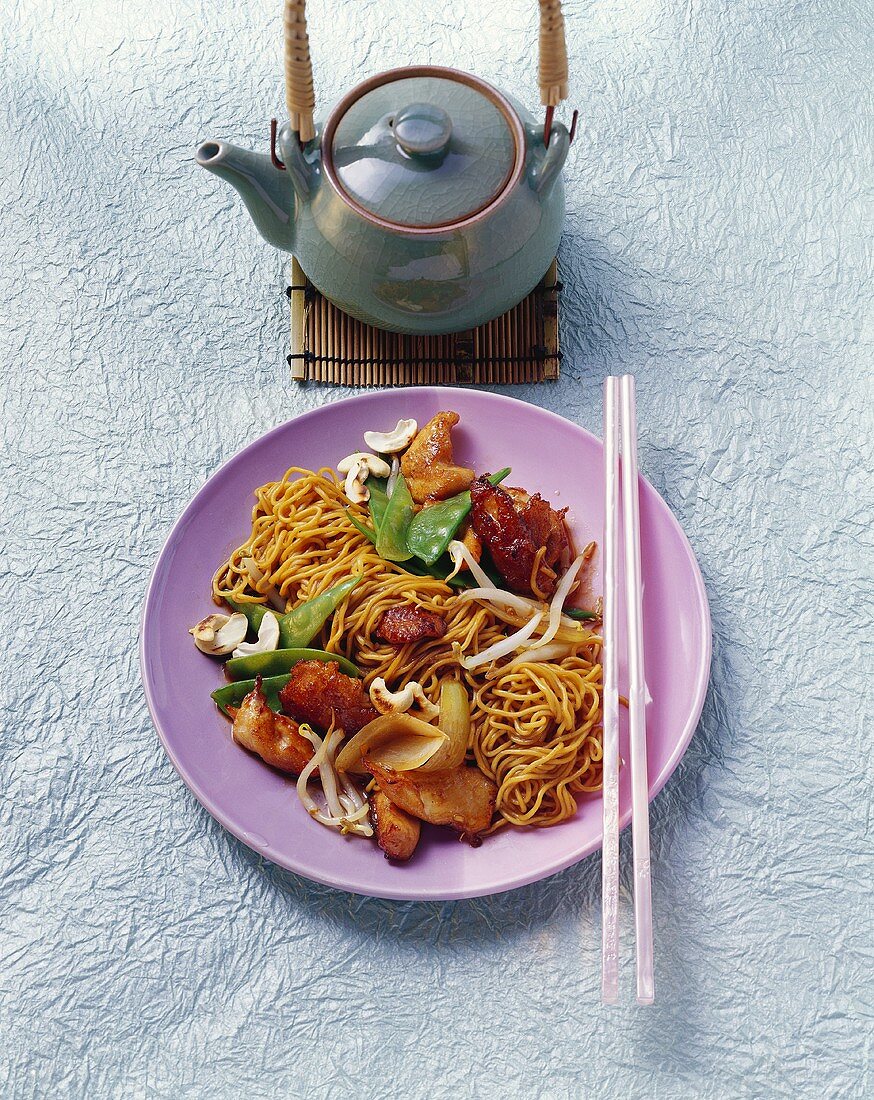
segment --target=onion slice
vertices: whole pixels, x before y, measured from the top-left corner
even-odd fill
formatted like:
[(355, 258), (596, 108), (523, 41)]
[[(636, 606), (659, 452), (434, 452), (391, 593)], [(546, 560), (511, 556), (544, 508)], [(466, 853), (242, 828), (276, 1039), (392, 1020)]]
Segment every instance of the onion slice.
[(361, 759), (366, 755), (380, 764), (396, 771), (407, 771), (425, 766), (447, 740), (446, 735), (436, 726), (418, 719), (407, 713), (394, 713), (380, 716), (366, 725), (345, 744), (335, 762), (339, 773), (367, 774)]
[(446, 680), (441, 687), (438, 726), (445, 733), (447, 740), (420, 771), (431, 771), (455, 768), (463, 763), (467, 752), (470, 730), (470, 701), (464, 684), (457, 680)]

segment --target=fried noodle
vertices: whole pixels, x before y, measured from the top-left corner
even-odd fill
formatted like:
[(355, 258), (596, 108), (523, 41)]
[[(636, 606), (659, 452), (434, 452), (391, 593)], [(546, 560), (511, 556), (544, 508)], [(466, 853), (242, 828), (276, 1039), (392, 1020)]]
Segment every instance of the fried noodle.
[[(348, 504), (336, 475), (329, 468), (316, 472), (293, 467), (279, 480), (257, 488), (250, 537), (220, 566), (213, 579), (213, 597), (264, 603), (277, 593), (291, 608), (354, 575), (363, 577), (312, 644), (349, 658), (361, 669), (366, 688), (378, 676), (394, 691), (410, 680), (418, 681), (431, 701), (438, 703), (441, 680), (460, 677), (466, 682), (471, 698), (471, 736), (468, 755), (499, 787), (493, 831), (506, 825), (550, 826), (576, 813), (576, 795), (597, 790), (601, 784), (601, 637), (582, 628), (560, 659), (538, 660), (537, 650), (528, 655), (513, 654), (469, 672), (460, 667), (457, 655), (478, 653), (519, 628), (473, 600), (458, 600), (457, 592), (439, 578), (415, 576), (378, 555), (374, 546), (350, 523), (349, 512), (361, 523), (370, 524), (366, 507)], [(383, 612), (403, 601), (442, 615), (448, 627), (443, 638), (397, 647), (378, 641), (373, 632)], [(248, 560), (255, 562), (255, 580)]]

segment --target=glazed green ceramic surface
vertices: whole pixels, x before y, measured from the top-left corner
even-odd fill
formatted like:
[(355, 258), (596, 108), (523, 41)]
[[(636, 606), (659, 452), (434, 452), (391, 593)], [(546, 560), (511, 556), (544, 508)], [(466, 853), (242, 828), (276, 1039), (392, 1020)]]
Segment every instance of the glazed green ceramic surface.
[(464, 219), (484, 207), (498, 194), (510, 174), (514, 163), (514, 138), (503, 112), (476, 89), (455, 80), (416, 77), (394, 81), (367, 92), (346, 111), (335, 131), (332, 150), (335, 169), (345, 190), (362, 206), (383, 219), (411, 226), (429, 226)]
[(279, 171), (267, 157), (220, 142), (205, 142), (197, 151), (197, 162), (236, 187), (262, 235), (278, 248), (294, 253), (307, 275), (320, 291), (352, 315), (384, 329), (432, 335), (471, 328), (505, 312), (528, 294), (545, 273), (558, 248), (564, 213), (564, 191), (560, 175), (569, 145), (567, 129), (555, 124), (548, 149), (543, 146), (541, 124), (513, 102), (525, 129), (525, 167), (517, 184), (501, 192), (513, 166), (513, 135), (507, 120), (491, 100), (466, 84), (442, 77), (398, 79), (367, 92), (348, 109), (334, 132), (335, 169), (340, 182), (363, 207), (390, 221), (418, 227), (438, 226), (483, 211), (467, 223), (418, 233), (402, 224), (383, 226), (355, 208), (325, 174), (321, 160), (321, 131), (303, 150), (287, 126), (280, 131), (278, 146), (287, 171)]

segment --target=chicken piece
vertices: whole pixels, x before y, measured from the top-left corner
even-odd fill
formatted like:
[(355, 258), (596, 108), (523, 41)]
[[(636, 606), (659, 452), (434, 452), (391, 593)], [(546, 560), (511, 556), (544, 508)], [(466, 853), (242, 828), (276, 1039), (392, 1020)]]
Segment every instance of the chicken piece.
[(446, 623), (440, 615), (412, 605), (397, 605), (386, 610), (381, 616), (374, 629), (374, 633), (377, 638), (396, 646), (444, 637), (446, 630)]
[(502, 488), (492, 485), (484, 476), (476, 480), (471, 487), (472, 510), (471, 515), (473, 528), (489, 551), (498, 570), (512, 590), (528, 595), (532, 594), (531, 579), (537, 549), (528, 528), (514, 504), (512, 496)]
[(314, 754), (313, 745), (299, 732), (297, 723), (285, 716), (274, 712), (269, 708), (261, 687), (261, 680), (259, 676), (252, 691), (247, 694), (233, 716), (233, 737), (236, 742), (258, 755), (268, 764), (282, 771), (296, 776), (301, 773)]
[(565, 520), (567, 509), (555, 510), (538, 494), (530, 497), (526, 494), (527, 499), (519, 510), (523, 521), (528, 528), (535, 546), (546, 546), (546, 552), (543, 563), (561, 575), (569, 568), (573, 558), (573, 550)]
[(364, 765), (377, 781), (380, 789), (391, 802), (416, 818), (438, 825), (448, 825), (475, 844), (479, 836), (489, 828), (494, 812), (497, 795), (497, 786), (477, 768), (464, 765), (444, 771), (428, 772), (400, 772), (365, 758)]
[[(460, 528), (456, 536), (463, 544), (477, 563), (481, 561), (483, 547), (481, 539), (473, 528), (470, 518), (468, 517)], [(464, 572), (468, 568), (466, 564), (462, 564), (460, 572)]]
[(330, 726), (332, 721), (348, 735), (356, 733), (371, 721), (378, 717), (378, 713), (372, 706), (360, 680), (343, 674), (336, 663), (308, 660), (298, 662), (293, 668), (289, 679), (278, 695), (284, 711), (300, 722), (305, 722), (325, 732)]
[(369, 796), (370, 819), (374, 829), (378, 845), (385, 854), (386, 860), (407, 861), (412, 855), (419, 841), (421, 830), (420, 821), (393, 804), (391, 800), (377, 788)]
[(414, 501), (420, 504), (430, 501), (443, 500), (469, 488), (474, 478), (473, 470), (454, 464), (451, 430), (459, 421), (458, 413), (446, 411), (437, 414), (418, 432), (401, 460), (401, 469)]
[(568, 567), (571, 546), (564, 519), (564, 511), (556, 512), (537, 493), (533, 497), (520, 489), (506, 489), (493, 485), (483, 476), (471, 485), (471, 519), (474, 530), (488, 549), (497, 568), (513, 591), (534, 596), (531, 580), (538, 549), (546, 547), (537, 570), (536, 585), (546, 598), (554, 594), (559, 575)]

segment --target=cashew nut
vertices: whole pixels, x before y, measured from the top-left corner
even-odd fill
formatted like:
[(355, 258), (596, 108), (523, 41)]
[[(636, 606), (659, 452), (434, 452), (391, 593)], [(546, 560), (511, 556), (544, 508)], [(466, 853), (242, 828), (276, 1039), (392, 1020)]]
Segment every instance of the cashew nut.
[(371, 701), (375, 709), (381, 714), (398, 713), (405, 713), (415, 705), (428, 720), (435, 718), (439, 715), (439, 707), (427, 698), (420, 684), (415, 681), (409, 681), (399, 692), (390, 692), (383, 678), (376, 678), (370, 686), (370, 695)]
[(392, 431), (384, 433), (370, 431), (364, 433), (364, 440), (368, 447), (382, 454), (393, 454), (404, 450), (412, 441), (418, 430), (417, 422), (413, 419), (400, 419)]
[(371, 454), (364, 452), (356, 452), (339, 461), (337, 468), (339, 472), (345, 474), (349, 473), (353, 466), (357, 463), (368, 472), (364, 476), (371, 475), (383, 478), (390, 476), (390, 466), (376, 454)]
[(189, 631), (193, 638), (198, 649), (209, 655), (224, 655), (233, 651), (245, 638), (248, 628), (248, 622), (245, 615), (237, 613), (230, 616), (216, 613), (205, 618)]
[(388, 477), (392, 470), (387, 463), (376, 455), (360, 452), (356, 452), (341, 460), (337, 467), (339, 472), (345, 474), (344, 492), (347, 498), (354, 503), (364, 503), (370, 498), (370, 492), (365, 483), (370, 474), (380, 477)]
[(368, 471), (356, 462), (349, 470), (346, 476), (344, 487), (345, 496), (353, 503), (363, 503), (370, 499), (370, 491), (364, 483)]
[(233, 651), (233, 657), (240, 657), (257, 653), (273, 651), (278, 647), (280, 633), (279, 628), (279, 622), (274, 612), (266, 611), (258, 631), (258, 638), (256, 642), (252, 643), (241, 642)]

